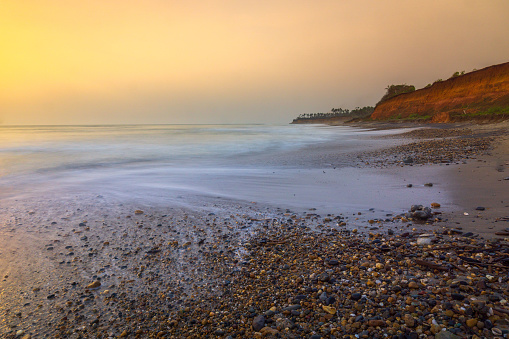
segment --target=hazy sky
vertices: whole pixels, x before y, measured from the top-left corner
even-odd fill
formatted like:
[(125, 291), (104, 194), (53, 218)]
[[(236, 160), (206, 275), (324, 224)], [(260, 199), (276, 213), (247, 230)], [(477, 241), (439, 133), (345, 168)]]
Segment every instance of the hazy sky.
[(456, 71), (470, 70), (509, 61), (509, 1), (471, 0), (325, 0), (215, 1), (125, 0), (0, 0), (0, 120), (7, 124), (185, 123), (286, 123), (302, 112), (327, 112), (332, 107), (353, 108), (357, 106), (373, 105), (383, 96), (386, 85), (401, 83), (412, 84), (419, 88), (439, 78), (447, 78)]

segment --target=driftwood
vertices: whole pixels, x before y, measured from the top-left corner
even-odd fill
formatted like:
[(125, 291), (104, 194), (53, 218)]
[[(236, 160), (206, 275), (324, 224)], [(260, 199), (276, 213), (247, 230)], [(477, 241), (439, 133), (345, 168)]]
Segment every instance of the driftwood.
[(449, 269), (447, 268), (434, 263), (423, 260), (415, 259), (414, 262), (419, 265), (424, 266), (429, 268), (438, 270), (443, 271), (448, 271)]
[(509, 310), (500, 308), (493, 308), (493, 310), (501, 313), (508, 314), (509, 314)]
[(450, 265), (451, 265), (460, 271), (464, 272), (468, 271), (467, 270), (453, 263), (450, 263)]

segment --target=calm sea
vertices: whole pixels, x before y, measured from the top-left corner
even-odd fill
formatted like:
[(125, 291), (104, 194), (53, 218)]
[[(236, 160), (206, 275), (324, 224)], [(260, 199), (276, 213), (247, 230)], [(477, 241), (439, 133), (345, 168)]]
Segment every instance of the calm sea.
[(390, 184), (392, 179), (354, 169), (346, 169), (341, 172), (337, 169), (348, 163), (341, 158), (355, 148), (363, 149), (379, 142), (369, 138), (373, 134), (388, 133), (361, 130), (353, 128), (310, 125), (118, 125), (110, 126), (0, 126), (0, 199), (5, 200), (56, 199), (83, 199), (100, 196), (121, 201), (135, 200), (151, 205), (195, 200), (198, 196), (219, 197), (248, 201), (255, 201), (284, 206), (341, 208), (347, 201), (356, 206), (372, 204), (372, 193), (364, 187), (373, 183), (371, 190), (382, 182)]

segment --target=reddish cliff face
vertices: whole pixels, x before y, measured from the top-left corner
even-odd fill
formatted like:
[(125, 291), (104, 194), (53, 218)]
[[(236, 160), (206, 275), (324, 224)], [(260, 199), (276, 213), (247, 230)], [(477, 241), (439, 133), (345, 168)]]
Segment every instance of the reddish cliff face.
[(376, 106), (371, 118), (377, 120), (424, 117), (430, 117), (432, 122), (447, 122), (461, 120), (463, 116), (467, 116), (496, 107), (509, 107), (509, 63), (492, 66), (434, 84), (428, 88), (421, 89), (411, 93), (402, 94), (380, 103)]

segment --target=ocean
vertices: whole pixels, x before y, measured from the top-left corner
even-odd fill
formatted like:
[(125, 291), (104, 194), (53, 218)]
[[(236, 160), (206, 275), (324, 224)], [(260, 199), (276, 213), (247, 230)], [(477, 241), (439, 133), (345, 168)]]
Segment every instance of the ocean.
[[(390, 174), (355, 168), (352, 153), (390, 144), (390, 140), (374, 140), (373, 136), (405, 131), (373, 131), (341, 126), (305, 125), (106, 125), (98, 126), (0, 126), (0, 197), (4, 205), (9, 201), (38, 201), (42, 203), (51, 199), (54, 204), (76, 200), (93, 203), (99, 197), (109, 201), (155, 205), (185, 205), (192, 208), (203, 204), (204, 199), (217, 198), (259, 203), (283, 208), (316, 209), (331, 213), (344, 209), (363, 209), (373, 207), (389, 208), (383, 192), (387, 185), (393, 190), (399, 177)], [(399, 200), (392, 196), (391, 203), (398, 207)]]

